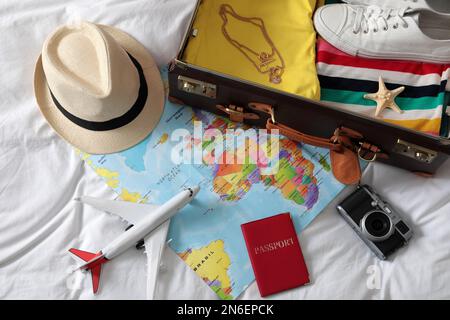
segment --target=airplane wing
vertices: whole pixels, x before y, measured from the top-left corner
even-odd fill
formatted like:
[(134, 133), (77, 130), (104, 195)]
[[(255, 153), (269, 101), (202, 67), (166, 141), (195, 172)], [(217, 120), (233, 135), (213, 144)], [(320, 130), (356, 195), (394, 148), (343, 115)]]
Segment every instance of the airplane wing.
[[(156, 289), (157, 279), (160, 267), (162, 254), (166, 246), (167, 236), (170, 223), (169, 219), (157, 228), (144, 239), (145, 248), (145, 252), (147, 256), (147, 295), (148, 299), (154, 299)], [(118, 216), (130, 223), (134, 225), (138, 223), (142, 217), (149, 214), (158, 207), (157, 205), (145, 204), (140, 204), (123, 201), (109, 200), (95, 198), (84, 196), (76, 200), (92, 206), (98, 209)]]
[(161, 263), (161, 258), (164, 250), (166, 246), (167, 236), (170, 223), (170, 220), (168, 220), (162, 224), (144, 239), (145, 246), (145, 250), (147, 257), (147, 299), (152, 300), (155, 298), (157, 281), (159, 271)]
[(138, 223), (141, 219), (141, 218), (155, 210), (158, 206), (157, 205), (136, 203), (129, 202), (125, 201), (109, 200), (102, 199), (85, 196), (75, 199), (79, 201), (92, 206), (102, 211), (119, 216), (124, 220), (134, 225)]

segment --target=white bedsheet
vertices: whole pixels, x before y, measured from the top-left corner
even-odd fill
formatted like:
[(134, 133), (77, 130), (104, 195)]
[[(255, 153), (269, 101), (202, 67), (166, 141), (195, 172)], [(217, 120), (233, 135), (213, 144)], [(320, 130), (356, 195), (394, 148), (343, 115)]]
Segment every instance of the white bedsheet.
[[(78, 204), (70, 199), (84, 194), (114, 199), (114, 194), (79, 158), (72, 149), (53, 132), (40, 114), (35, 102), (32, 87), (34, 64), (46, 36), (58, 25), (81, 18), (95, 22), (117, 26), (128, 32), (143, 43), (154, 55), (159, 65), (164, 65), (175, 55), (189, 16), (195, 4), (195, 0), (140, 0), (66, 1), (0, 0), (0, 299), (145, 299), (145, 258), (142, 252), (130, 250), (107, 265), (102, 275), (101, 292), (96, 296), (92, 296), (90, 279), (69, 274), (75, 263), (66, 251), (69, 247), (97, 250), (125, 229), (126, 225), (118, 219)], [(312, 279), (313, 284), (272, 297), (278, 299), (357, 299), (450, 298), (450, 161), (446, 162), (434, 179), (424, 179), (398, 169), (378, 164), (369, 166), (363, 180), (372, 185), (414, 225), (416, 234), (409, 246), (397, 254), (393, 262), (379, 262), (336, 213), (332, 205), (315, 220), (299, 237)], [(216, 299), (214, 293), (170, 250), (166, 250), (164, 259), (165, 269), (160, 278), (157, 296), (162, 299)], [(259, 298), (258, 288), (253, 283), (240, 298)], [(380, 289), (372, 289), (366, 283), (376, 284), (380, 279)], [(367, 269), (376, 271), (376, 276), (369, 276)]]

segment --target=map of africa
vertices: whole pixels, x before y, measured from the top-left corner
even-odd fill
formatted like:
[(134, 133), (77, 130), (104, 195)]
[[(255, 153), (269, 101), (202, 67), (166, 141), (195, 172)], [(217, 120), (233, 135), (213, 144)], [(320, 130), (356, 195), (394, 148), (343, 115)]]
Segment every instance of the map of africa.
[[(344, 187), (331, 175), (328, 150), (297, 144), (283, 137), (279, 141), (278, 156), (264, 163), (248, 159), (242, 164), (229, 164), (225, 161), (217, 163), (206, 160), (199, 164), (174, 163), (171, 157), (174, 147), (180, 142), (172, 139), (172, 133), (181, 128), (194, 132), (194, 121), (201, 121), (205, 130), (213, 128), (223, 132), (227, 129), (234, 129), (242, 127), (226, 119), (198, 109), (173, 104), (166, 101), (165, 109), (159, 124), (149, 137), (129, 150), (111, 155), (91, 155), (78, 151), (83, 160), (117, 192), (122, 200), (135, 202), (164, 203), (184, 187), (198, 185), (202, 188), (195, 200), (172, 218), (168, 237), (169, 245), (188, 266), (222, 299), (233, 299), (239, 296), (254, 279), (253, 273), (240, 226), (244, 223), (286, 212), (291, 213), (297, 232), (303, 230)], [(190, 139), (184, 143), (187, 149), (200, 145), (203, 150), (211, 149), (212, 140), (204, 141)], [(237, 148), (253, 148), (259, 141), (249, 139), (248, 144), (237, 145)], [(270, 144), (258, 152), (259, 157), (269, 157)], [(265, 170), (268, 164), (277, 166), (278, 170), (270, 174)], [(229, 150), (225, 149), (222, 154), (214, 155), (227, 158)], [(163, 71), (162, 76), (167, 88), (167, 71)]]

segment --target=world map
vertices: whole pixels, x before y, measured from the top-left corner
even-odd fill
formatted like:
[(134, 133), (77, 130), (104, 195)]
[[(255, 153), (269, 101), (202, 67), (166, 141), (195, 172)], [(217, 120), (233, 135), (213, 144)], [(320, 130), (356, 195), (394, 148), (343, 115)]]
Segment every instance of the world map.
[[(200, 109), (173, 104), (166, 100), (164, 112), (159, 124), (145, 140), (128, 150), (119, 153), (106, 155), (92, 155), (77, 151), (82, 159), (125, 201), (160, 204), (168, 200), (184, 187), (198, 185), (202, 188), (195, 200), (172, 218), (168, 237), (169, 245), (186, 264), (222, 299), (235, 299), (255, 280), (241, 229), (241, 224), (290, 211), (297, 233), (302, 231), (328, 204), (343, 189), (343, 185), (336, 181), (331, 173), (328, 150), (299, 144), (280, 136), (278, 150), (275, 158), (270, 139), (263, 149), (259, 140), (248, 139), (236, 148), (258, 148), (258, 158), (268, 158), (264, 163), (247, 155), (243, 164), (214, 161), (206, 156), (200, 164), (175, 163), (172, 158), (173, 150), (181, 142), (173, 138), (173, 133), (180, 128), (194, 133), (194, 123), (200, 121), (205, 129), (216, 129), (225, 134), (227, 129), (241, 129), (245, 132), (251, 129)], [(225, 149), (219, 154), (214, 154), (213, 139), (199, 140), (191, 137), (182, 143), (188, 150), (200, 146), (202, 150), (210, 150), (214, 158), (227, 158), (231, 150)], [(279, 169), (270, 174), (266, 170), (269, 164)], [(167, 89), (167, 71), (163, 69), (162, 76)]]

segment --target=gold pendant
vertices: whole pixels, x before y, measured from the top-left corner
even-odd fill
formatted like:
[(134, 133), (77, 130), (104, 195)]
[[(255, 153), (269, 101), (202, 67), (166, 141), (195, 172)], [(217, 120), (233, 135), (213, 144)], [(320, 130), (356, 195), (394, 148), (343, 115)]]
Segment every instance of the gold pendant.
[[(229, 4), (222, 4), (220, 8), (219, 13), (223, 21), (222, 28), (222, 32), (226, 40), (242, 53), (245, 57), (256, 69), (260, 74), (269, 74), (269, 81), (274, 84), (278, 84), (282, 82), (281, 78), (284, 72), (285, 64), (283, 58), (270, 37), (264, 23), (263, 19), (259, 18), (251, 18), (238, 15)], [(238, 39), (232, 39), (226, 28), (230, 22), (231, 17), (238, 21), (247, 23), (258, 28), (266, 44), (271, 49), (263, 51), (260, 51), (247, 46), (246, 41), (239, 42)], [(270, 55), (267, 51), (271, 51)]]
[(270, 77), (269, 75), (270, 82), (274, 83), (275, 84), (280, 84), (282, 81), (281, 77), (282, 73), (282, 69), (278, 67), (274, 67), (270, 69)]

